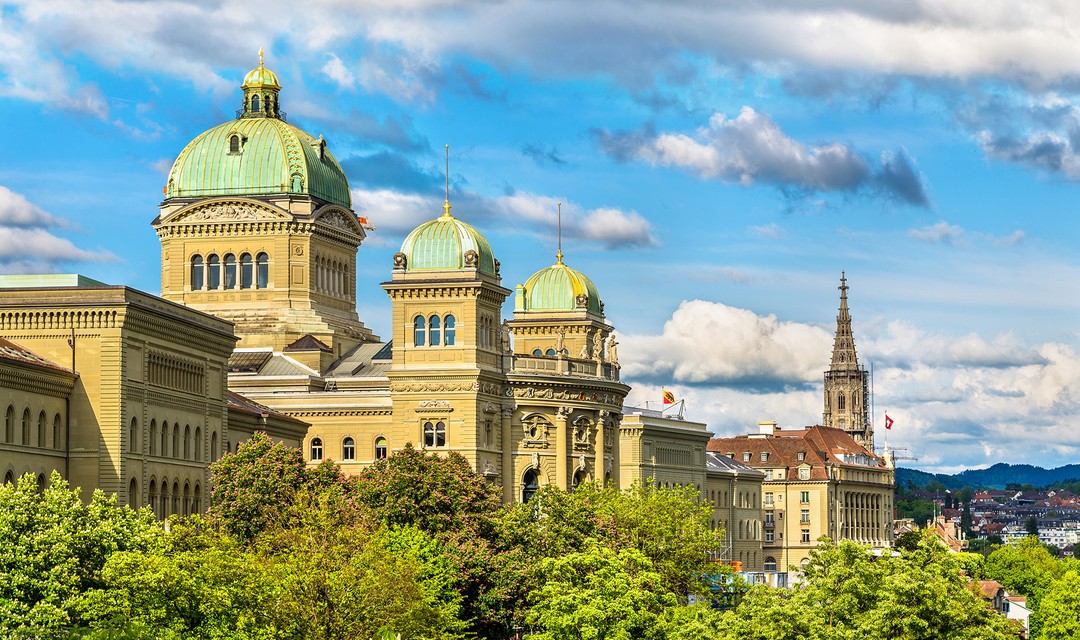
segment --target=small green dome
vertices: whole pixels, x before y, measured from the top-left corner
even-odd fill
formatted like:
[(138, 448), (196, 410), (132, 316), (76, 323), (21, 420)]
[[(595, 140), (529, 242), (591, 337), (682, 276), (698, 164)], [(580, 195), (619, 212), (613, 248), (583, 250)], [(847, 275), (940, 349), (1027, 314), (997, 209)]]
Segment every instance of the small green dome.
[[(523, 286), (524, 306), (520, 311), (570, 311), (584, 308), (598, 315), (603, 315), (601, 299), (594, 283), (582, 273), (562, 263), (561, 252), (555, 264), (539, 271), (532, 275)], [(580, 296), (587, 296), (583, 300)]]
[(179, 155), (171, 170), (166, 188), (166, 199), (177, 197), (204, 197), (234, 195), (250, 196), (280, 194), (310, 195), (351, 209), (351, 197), (347, 180), (338, 160), (325, 148), (325, 142), (276, 117), (243, 117), (210, 129), (192, 140)]
[(448, 210), (438, 218), (420, 225), (407, 236), (399, 253), (405, 257), (404, 267), (406, 272), (460, 270), (476, 268), (481, 272), (494, 276), (498, 276), (494, 254), (486, 238), (472, 226), (453, 217)]

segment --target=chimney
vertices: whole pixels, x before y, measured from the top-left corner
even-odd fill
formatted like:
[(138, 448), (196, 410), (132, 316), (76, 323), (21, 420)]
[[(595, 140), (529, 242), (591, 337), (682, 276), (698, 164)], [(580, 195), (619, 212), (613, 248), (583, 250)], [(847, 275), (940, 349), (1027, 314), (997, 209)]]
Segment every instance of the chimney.
[(774, 435), (777, 428), (777, 421), (762, 421), (758, 423), (759, 429), (759, 435), (770, 436)]

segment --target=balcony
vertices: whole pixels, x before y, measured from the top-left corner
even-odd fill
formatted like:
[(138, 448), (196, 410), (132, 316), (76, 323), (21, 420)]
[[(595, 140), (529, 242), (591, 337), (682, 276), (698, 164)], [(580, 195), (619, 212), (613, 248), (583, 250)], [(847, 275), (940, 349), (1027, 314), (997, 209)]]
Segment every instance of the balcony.
[(512, 368), (513, 372), (547, 374), (583, 377), (590, 377), (613, 381), (619, 381), (620, 368), (616, 365), (609, 363), (565, 357), (528, 355), (513, 355), (512, 360)]
[(261, 117), (276, 118), (287, 122), (287, 113), (282, 111), (277, 112), (276, 114), (272, 114), (261, 112), (247, 112), (243, 109), (239, 109), (235, 111), (237, 119), (246, 118), (254, 118)]

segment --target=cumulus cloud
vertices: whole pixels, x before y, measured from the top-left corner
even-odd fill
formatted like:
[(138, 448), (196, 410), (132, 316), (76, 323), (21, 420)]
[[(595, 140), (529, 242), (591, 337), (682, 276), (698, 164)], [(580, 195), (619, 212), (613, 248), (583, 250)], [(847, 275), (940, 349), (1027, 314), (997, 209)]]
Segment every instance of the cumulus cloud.
[(695, 300), (683, 302), (666, 323), (660, 336), (624, 335), (624, 374), (629, 377), (656, 380), (668, 379), (687, 384), (722, 384), (769, 390), (792, 386), (804, 386), (821, 377), (821, 362), (827, 361), (832, 338), (827, 331), (810, 325), (779, 321), (775, 315), (759, 316), (751, 311), (713, 302)]
[[(988, 464), (1004, 459), (1050, 466), (1071, 462), (1080, 449), (1080, 433), (1075, 429), (1074, 417), (1080, 413), (1080, 359), (1075, 346), (1053, 342), (1031, 345), (1011, 333), (988, 338), (975, 333), (958, 336), (930, 333), (906, 321), (898, 320), (854, 327), (861, 364), (874, 367), (875, 404), (879, 421), (886, 410), (896, 423), (888, 438), (892, 447), (903, 447), (920, 459), (917, 466), (929, 469)], [(623, 378), (634, 387), (628, 405), (658, 400), (662, 386), (687, 399), (688, 418), (707, 422), (714, 432), (729, 435), (751, 431), (758, 420), (772, 419), (792, 428), (820, 422), (822, 410), (822, 372), (828, 367), (832, 329), (787, 321), (720, 304), (698, 300), (683, 302), (659, 335), (623, 335)]]
[(720, 113), (714, 114), (707, 125), (690, 135), (683, 133), (656, 133), (651, 126), (636, 132), (593, 131), (601, 149), (618, 160), (636, 159), (657, 166), (675, 167), (696, 174), (702, 178), (749, 186), (759, 182), (787, 189), (811, 192), (821, 191), (830, 192), (878, 191), (887, 197), (916, 206), (926, 207), (930, 202), (920, 176), (906, 152), (883, 153), (880, 167), (873, 169), (865, 158), (847, 145), (837, 142), (808, 146), (787, 136), (769, 116), (745, 105), (733, 120)]
[(330, 58), (322, 67), (322, 72), (342, 89), (351, 89), (356, 83), (356, 78), (337, 55), (330, 54)]
[(69, 240), (53, 234), (49, 229), (59, 227), (72, 227), (68, 222), (51, 214), (28, 200), (22, 195), (0, 185), (0, 272), (13, 273), (55, 272), (63, 265), (74, 262), (102, 262), (116, 260), (115, 256), (105, 251), (91, 251), (79, 248)]
[[(507, 229), (538, 233), (551, 238), (557, 224), (557, 200), (549, 196), (520, 192), (493, 197), (471, 192), (451, 193), (452, 212), (474, 225), (501, 224)], [(571, 202), (563, 202), (563, 239), (578, 240), (600, 244), (607, 249), (644, 247), (658, 244), (650, 222), (638, 212), (606, 207), (588, 209)], [(381, 232), (393, 236), (403, 235), (419, 224), (441, 214), (443, 199), (432, 195), (421, 195), (386, 189), (369, 190), (352, 189), (354, 209), (371, 219)]]
[(948, 223), (944, 221), (940, 221), (932, 225), (917, 229), (912, 229), (908, 231), (908, 235), (915, 239), (931, 243), (937, 243), (950, 245), (964, 237), (964, 230), (962, 227)]

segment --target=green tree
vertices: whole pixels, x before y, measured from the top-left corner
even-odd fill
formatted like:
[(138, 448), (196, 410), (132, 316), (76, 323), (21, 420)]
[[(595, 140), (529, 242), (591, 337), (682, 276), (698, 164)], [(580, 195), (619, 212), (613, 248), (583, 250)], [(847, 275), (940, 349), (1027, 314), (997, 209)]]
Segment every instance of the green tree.
[(0, 636), (11, 638), (35, 638), (56, 636), (60, 630), (79, 623), (78, 602), (83, 592), (100, 584), (102, 569), (110, 555), (119, 551), (152, 549), (158, 546), (162, 533), (148, 508), (139, 511), (117, 507), (116, 496), (107, 497), (100, 491), (95, 492), (87, 505), (83, 503), (78, 489), (72, 488), (54, 471), (48, 487), (40, 494), (33, 475), (24, 475), (16, 485), (7, 484), (0, 487)]
[(590, 540), (585, 550), (547, 559), (540, 564), (547, 581), (529, 597), (533, 605), (528, 615), (528, 622), (540, 630), (529, 637), (539, 640), (584, 640), (647, 639), (660, 637), (657, 629), (665, 609), (679, 606), (675, 593), (665, 590), (663, 577), (655, 571), (649, 558), (639, 551), (629, 548), (617, 551)]
[(1037, 537), (1039, 532), (1038, 525), (1037, 517), (1033, 515), (1027, 518), (1024, 525), (1025, 529), (1029, 536), (1033, 536)]
[(805, 581), (791, 590), (753, 588), (729, 620), (732, 637), (738, 640), (783, 640), (801, 638), (820, 640), (871, 640), (885, 638), (916, 640), (947, 638), (958, 640), (989, 640), (1015, 637), (1007, 621), (987, 607), (969, 587), (968, 579), (961, 573), (961, 566), (932, 535), (926, 535), (914, 550), (904, 552), (899, 558), (887, 557), (874, 558), (867, 549), (849, 541), (836, 544), (825, 540), (811, 555), (811, 560), (804, 568)]
[(226, 532), (244, 542), (249, 542), (281, 516), (282, 507), (292, 504), (297, 490), (305, 486), (307, 481), (306, 464), (300, 449), (273, 442), (264, 432), (257, 432), (246, 442), (239, 444), (235, 454), (227, 453), (211, 465), (212, 503), (209, 514)]
[(985, 571), (987, 578), (998, 581), (1011, 593), (1027, 596), (1036, 606), (1049, 586), (1061, 573), (1061, 565), (1033, 535), (1020, 541), (1003, 546), (994, 551), (986, 558)]
[(1039, 640), (1070, 640), (1075, 639), (1080, 628), (1080, 573), (1069, 571), (1049, 586), (1039, 606), (1037, 614), (1039, 622)]
[(414, 526), (431, 534), (464, 533), (490, 539), (493, 534), (493, 519), (502, 506), (498, 489), (474, 472), (465, 458), (454, 451), (445, 457), (427, 454), (407, 444), (404, 449), (368, 467), (359, 475), (356, 490), (359, 502), (389, 526)]

